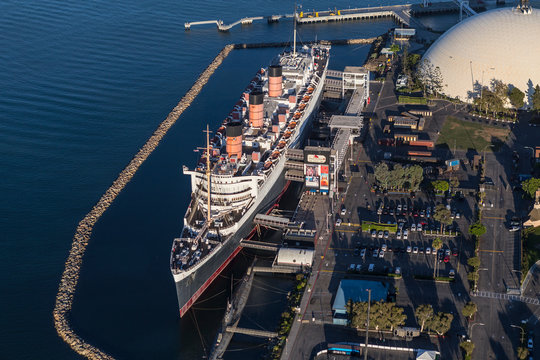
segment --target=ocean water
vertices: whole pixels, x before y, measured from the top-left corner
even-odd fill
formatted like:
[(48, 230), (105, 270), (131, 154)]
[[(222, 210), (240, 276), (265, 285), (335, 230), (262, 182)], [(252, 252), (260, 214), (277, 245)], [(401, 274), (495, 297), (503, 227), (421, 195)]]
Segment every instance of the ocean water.
[[(0, 359), (70, 359), (79, 358), (55, 333), (52, 315), (58, 284), (77, 223), (81, 220), (225, 43), (283, 41), (292, 40), (292, 21), (269, 25), (262, 21), (234, 28), (228, 33), (219, 33), (214, 26), (195, 27), (185, 32), (183, 22), (207, 19), (221, 19), (228, 23), (242, 17), (292, 12), (292, 1), (170, 1), (126, 0), (113, 1), (7, 0), (0, 2), (0, 224)], [(181, 174), (181, 164), (193, 166), (197, 158), (191, 149), (203, 143), (203, 129), (208, 122), (213, 129), (225, 117), (254, 72), (271, 60), (282, 49), (235, 50), (224, 62), (201, 93), (97, 224), (86, 254), (70, 320), (75, 331), (92, 344), (120, 359), (197, 359), (204, 355), (204, 345), (212, 343), (229, 291), (230, 275), (250, 262), (244, 254), (212, 286), (192, 315), (179, 320), (174, 284), (167, 265), (172, 238), (179, 234), (190, 193), (188, 178)], [(377, 36), (395, 25), (388, 19), (371, 21), (299, 26), (299, 41)], [(270, 328), (274, 319), (260, 312), (262, 300), (271, 297), (273, 302), (263, 306), (278, 316), (285, 306), (283, 293), (291, 284), (288, 279), (273, 280), (272, 297), (264, 284), (254, 289), (253, 302), (245, 314)], [(334, 47), (331, 68), (363, 64), (368, 46)], [(339, 8), (396, 4), (397, 0), (351, 2), (338, 0), (331, 4)], [(256, 351), (232, 351), (228, 358), (246, 359), (261, 355)], [(306, 8), (328, 9), (327, 1), (311, 1)], [(251, 347), (249, 340), (242, 339), (233, 345), (237, 349)]]

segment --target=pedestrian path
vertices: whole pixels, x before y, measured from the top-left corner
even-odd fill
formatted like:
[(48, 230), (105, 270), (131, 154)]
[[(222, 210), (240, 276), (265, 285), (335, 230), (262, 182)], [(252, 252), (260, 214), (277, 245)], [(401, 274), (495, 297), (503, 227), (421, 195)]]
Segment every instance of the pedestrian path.
[(506, 294), (502, 293), (498, 293), (485, 291), (480, 291), (476, 292), (473, 292), (471, 296), (497, 299), (513, 301), (518, 301), (534, 305), (540, 305), (540, 300), (536, 298), (527, 297), (523, 296)]

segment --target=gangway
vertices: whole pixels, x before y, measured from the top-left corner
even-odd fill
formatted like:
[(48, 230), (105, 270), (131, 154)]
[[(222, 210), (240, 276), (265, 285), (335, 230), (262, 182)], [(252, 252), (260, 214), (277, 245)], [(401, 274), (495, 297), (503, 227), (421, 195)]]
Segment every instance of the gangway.
[(226, 329), (227, 332), (238, 333), (257, 337), (268, 338), (275, 338), (279, 335), (278, 334), (277, 332), (273, 332), (255, 329), (251, 329), (238, 327), (232, 327), (228, 326)]
[(278, 247), (277, 245), (264, 242), (257, 241), (251, 240), (241, 240), (241, 246), (246, 248), (250, 248), (252, 249), (269, 251), (276, 252), (278, 251)]
[(296, 222), (284, 217), (275, 216), (262, 214), (257, 214), (254, 219), (253, 222), (258, 225), (270, 228), (285, 229), (299, 229), (302, 227), (302, 223)]
[(253, 272), (258, 273), (272, 273), (289, 274), (293, 274), (300, 273), (302, 269), (300, 267), (296, 268), (289, 267), (271, 266), (272, 267), (266, 266), (256, 266), (253, 268)]
[(459, 6), (460, 10), (460, 21), (462, 21), (463, 17), (463, 12), (465, 12), (468, 16), (472, 16), (477, 14), (476, 11), (471, 8), (468, 0), (453, 0), (453, 2)]

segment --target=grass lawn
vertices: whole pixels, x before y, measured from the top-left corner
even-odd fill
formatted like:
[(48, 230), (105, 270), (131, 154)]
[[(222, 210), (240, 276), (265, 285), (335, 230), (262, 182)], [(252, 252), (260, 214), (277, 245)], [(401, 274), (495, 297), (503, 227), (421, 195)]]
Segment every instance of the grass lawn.
[[(454, 117), (449, 116), (446, 120), (436, 143), (437, 146), (445, 146), (452, 150), (454, 146), (458, 149), (474, 149), (480, 152), (485, 148), (488, 151), (496, 150), (505, 140), (510, 131), (509, 129), (496, 127), (478, 123), (474, 123), (460, 120)], [(491, 144), (495, 144), (494, 148), (487, 146)]]
[(525, 230), (523, 234), (523, 249), (522, 264), (523, 280), (526, 275), (529, 269), (536, 261), (540, 260), (540, 227)]
[(391, 233), (396, 233), (397, 231), (397, 224), (384, 224), (367, 221), (362, 221), (362, 230), (365, 231), (371, 232), (371, 230), (375, 230), (377, 231), (381, 230), (383, 231), (387, 230)]

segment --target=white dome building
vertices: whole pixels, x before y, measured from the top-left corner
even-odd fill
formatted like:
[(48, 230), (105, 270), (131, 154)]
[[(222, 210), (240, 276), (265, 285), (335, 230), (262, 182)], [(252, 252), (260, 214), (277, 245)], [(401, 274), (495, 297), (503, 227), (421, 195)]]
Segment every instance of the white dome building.
[(525, 11), (517, 8), (498, 8), (470, 17), (454, 26), (446, 32), (428, 49), (423, 59), (428, 59), (433, 65), (440, 68), (444, 86), (442, 92), (451, 97), (457, 97), (461, 100), (471, 102), (474, 97), (478, 95), (482, 84), (489, 87), (492, 79), (500, 80), (507, 84), (514, 86), (527, 94), (536, 84), (540, 84), (540, 10), (529, 8)]

